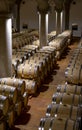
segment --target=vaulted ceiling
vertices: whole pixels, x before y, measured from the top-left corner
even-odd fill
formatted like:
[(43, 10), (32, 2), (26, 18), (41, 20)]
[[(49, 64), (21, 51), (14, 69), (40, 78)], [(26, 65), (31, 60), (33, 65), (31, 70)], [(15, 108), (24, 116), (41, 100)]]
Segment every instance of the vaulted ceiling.
[(0, 12), (10, 12), (10, 11), (12, 7), (15, 2), (15, 0), (0, 0)]
[[(49, 6), (53, 6), (54, 5), (60, 8), (61, 7), (63, 3), (70, 3), (74, 0), (34, 0), (36, 1), (39, 6), (40, 4), (40, 8), (42, 8), (42, 9), (48, 6), (49, 3)], [(10, 12), (11, 11), (14, 4), (18, 4), (23, 1), (26, 1), (24, 0), (0, 0), (0, 13), (3, 12)], [(27, 1), (28, 1), (29, 0), (27, 0)], [(75, 0), (75, 1), (76, 1), (77, 0)]]

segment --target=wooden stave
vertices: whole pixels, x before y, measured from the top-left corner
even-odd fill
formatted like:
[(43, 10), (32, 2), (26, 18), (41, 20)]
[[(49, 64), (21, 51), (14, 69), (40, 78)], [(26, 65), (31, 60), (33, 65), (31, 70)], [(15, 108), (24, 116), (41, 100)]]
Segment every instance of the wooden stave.
[(29, 53), (27, 53), (19, 51), (15, 51), (14, 50), (13, 55), (18, 55), (23, 57), (25, 61), (27, 59), (32, 55)]
[(27, 80), (24, 80), (26, 85), (25, 90), (26, 92), (27, 90), (28, 94), (35, 94), (37, 90), (38, 85), (37, 84), (38, 81), (26, 79)]
[(20, 115), (22, 111), (22, 101), (18, 99), (18, 100), (15, 105), (14, 107), (15, 117), (20, 116)]
[(36, 55), (39, 55), (40, 58), (42, 58), (46, 60), (47, 67), (46, 70), (47, 68), (47, 73), (50, 73), (51, 69), (51, 63), (49, 62), (51, 62), (49, 54), (41, 52), (42, 51), (37, 51)]
[(2, 114), (5, 115), (7, 114), (9, 107), (9, 101), (8, 97), (1, 95), (0, 96), (0, 111), (2, 111)]
[(14, 110), (12, 109), (11, 111), (10, 109), (5, 117), (5, 119), (4, 119), (10, 129), (11, 128), (14, 126), (15, 116)]
[(24, 93), (21, 99), (22, 101), (22, 108), (24, 108), (22, 109), (27, 108), (28, 100), (29, 95), (28, 92), (24, 92)]
[(82, 95), (82, 87), (78, 85), (71, 84), (65, 83), (66, 84), (58, 85), (57, 88), (57, 92), (61, 92), (61, 93), (65, 92), (66, 93), (70, 93), (80, 95)]
[[(71, 130), (78, 130), (79, 127), (79, 122), (76, 121), (74, 121), (70, 119), (66, 119), (66, 118), (57, 118), (57, 117), (56, 118), (51, 117), (51, 118), (46, 118), (45, 116), (44, 118), (41, 118), (39, 127), (38, 127), (38, 130), (55, 130), (56, 129), (56, 130), (60, 130), (61, 128), (62, 130), (70, 130), (71, 129)], [(68, 127), (70, 126), (71, 128)], [(62, 125), (64, 125), (62, 126)], [(62, 128), (63, 127), (63, 128)]]
[(17, 100), (18, 94), (17, 88), (11, 86), (5, 85), (0, 84), (0, 94), (8, 97), (9, 99), (9, 103), (11, 104), (15, 104)]
[(24, 56), (23, 56), (16, 54), (14, 55), (12, 55), (12, 59), (13, 61), (17, 61), (18, 59), (19, 63), (23, 63), (24, 59)]
[(30, 64), (28, 65), (32, 64), (39, 67), (39, 74), (41, 77), (41, 82), (44, 78), (44, 69), (43, 62), (39, 60), (36, 59), (38, 58), (34, 58), (34, 59), (27, 60), (23, 63), (28, 64)]
[(53, 117), (66, 118), (74, 120), (81, 119), (82, 111), (82, 107), (80, 106), (76, 106), (78, 107), (70, 105), (65, 104), (67, 105), (61, 104), (49, 104), (47, 108), (46, 115), (46, 117)]
[[(20, 64), (22, 65), (18, 66), (17, 71), (17, 76), (20, 78), (25, 78), (26, 79), (27, 78), (32, 79), (36, 79), (39, 75), (39, 67), (35, 65), (31, 64), (30, 65), (28, 64)], [(28, 69), (27, 70), (27, 68), (28, 68)]]
[(0, 84), (3, 84), (12, 86), (17, 88), (18, 93), (19, 97), (21, 94), (22, 96), (25, 90), (25, 81), (24, 80), (12, 77), (7, 77), (5, 78), (0, 78)]
[[(61, 93), (55, 92), (57, 93), (53, 94), (52, 99), (52, 103), (60, 104), (58, 103), (62, 104), (66, 105), (64, 104), (72, 105), (76, 106), (81, 105), (82, 101), (82, 96), (81, 95), (71, 94), (65, 93)], [(58, 98), (58, 96), (59, 96), (59, 97)], [(68, 101), (68, 99), (69, 99), (69, 100)]]
[(37, 54), (32, 57), (30, 57), (29, 62), (31, 60), (35, 60), (35, 59), (43, 64), (44, 76), (47, 76), (48, 70), (46, 66), (48, 65), (48, 58), (47, 58), (44, 56), (40, 56)]

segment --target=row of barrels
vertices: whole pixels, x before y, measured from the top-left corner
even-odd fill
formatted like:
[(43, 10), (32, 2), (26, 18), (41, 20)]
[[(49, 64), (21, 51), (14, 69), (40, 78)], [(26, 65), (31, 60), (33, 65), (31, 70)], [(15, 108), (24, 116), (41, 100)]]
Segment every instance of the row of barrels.
[(27, 45), (36, 45), (37, 44), (39, 48), (40, 43), (39, 45), (39, 40), (36, 34), (36, 31), (34, 31), (29, 33), (27, 32), (23, 33), (19, 33), (22, 34), (18, 36), (13, 38), (12, 41), (12, 48), (15, 49), (19, 49)]
[[(13, 77), (15, 74), (15, 77), (26, 79), (28, 79), (32, 80), (36, 82), (37, 80), (37, 87), (40, 86), (40, 83), (41, 85), (44, 79), (51, 71), (54, 67), (55, 64), (56, 54), (58, 54), (58, 52), (56, 52), (56, 50), (54, 46), (47, 46), (43, 47), (40, 49), (39, 50), (38, 46), (34, 45), (27, 45), (25, 46), (20, 49), (14, 50), (13, 52), (12, 59), (13, 57), (12, 62), (12, 68), (14, 75), (13, 73)], [(35, 93), (36, 88), (34, 91)]]
[(27, 90), (26, 92), (25, 82), (23, 80), (15, 78), (11, 78), (10, 77), (6, 78), (1, 78), (0, 81), (0, 130), (7, 130), (7, 128), (12, 128), (14, 125), (14, 123), (17, 117), (21, 114), (22, 110), (23, 110), (29, 106), (27, 106), (28, 102), (28, 95), (29, 97)]
[[(14, 72), (13, 76), (18, 77), (16, 78), (20, 78), (24, 80), (29, 80), (33, 82), (33, 83), (36, 82), (37, 82), (37, 88), (41, 86), (40, 85), (44, 82), (44, 78), (48, 76), (49, 72), (50, 74), (53, 69), (56, 63), (55, 54), (56, 56), (55, 49), (54, 47), (45, 46), (40, 49), (38, 51), (38, 48), (34, 54), (26, 57), (27, 52), (28, 52), (28, 48), (26, 48), (27, 51), (23, 50), (24, 51), (26, 52), (24, 53), (22, 53), (22, 52), (22, 48), (20, 52), (17, 51), (13, 52), (13, 56), (11, 57), (13, 57), (12, 62), (14, 66)], [(34, 92), (35, 94), (36, 88), (36, 87), (35, 85)], [(29, 93), (29, 89), (28, 87), (28, 91)], [(33, 93), (33, 89), (32, 89), (32, 93)], [(33, 88), (34, 87), (29, 87), (31, 88)], [(31, 94), (31, 91), (30, 92)]]
[[(65, 35), (62, 33), (58, 35), (54, 38), (56, 39), (54, 39), (48, 43), (49, 46), (54, 47), (55, 47), (56, 51), (56, 58), (59, 59), (60, 59), (61, 56), (65, 49), (66, 48), (68, 47), (70, 40), (68, 36), (69, 35)], [(69, 41), (69, 42), (68, 43), (68, 41)]]
[(12, 75), (16, 74), (16, 69), (18, 65), (22, 63), (26, 60), (30, 58), (30, 57), (34, 55), (34, 54), (38, 48), (37, 46), (33, 45), (26, 45), (29, 47), (24, 47), (20, 49), (15, 50), (17, 49), (13, 49), (12, 54)]
[(75, 49), (75, 50), (72, 56), (71, 57), (71, 58), (65, 72), (65, 77), (67, 82), (74, 84), (77, 84), (82, 85), (82, 48), (79, 48)]
[(63, 130), (81, 130), (82, 128), (82, 86), (68, 84), (67, 81), (65, 84), (59, 85), (57, 87), (57, 91), (53, 94), (52, 99), (51, 105), (50, 103), (47, 107), (47, 108), (45, 116), (42, 119), (41, 117), (40, 123), (38, 129), (39, 130), (56, 130), (54, 129), (58, 130), (62, 129)]

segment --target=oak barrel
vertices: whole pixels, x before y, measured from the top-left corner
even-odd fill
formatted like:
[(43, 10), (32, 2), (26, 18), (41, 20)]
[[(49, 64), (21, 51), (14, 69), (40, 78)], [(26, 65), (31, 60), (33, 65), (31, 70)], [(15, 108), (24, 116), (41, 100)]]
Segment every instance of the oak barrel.
[(8, 97), (1, 95), (0, 96), (0, 111), (4, 114), (2, 115), (6, 115), (8, 111), (9, 107), (9, 101)]
[(47, 108), (46, 115), (46, 117), (54, 117), (65, 118), (69, 118), (73, 120), (77, 120), (77, 118), (80, 119), (82, 114), (82, 107), (78, 106), (78, 107), (70, 105), (65, 104), (67, 105), (61, 104), (49, 104)]
[(17, 76), (19, 77), (33, 79), (34, 77), (34, 79), (38, 77), (39, 75), (39, 67), (34, 64), (22, 64), (18, 66), (17, 71)]
[(58, 103), (63, 104), (65, 105), (66, 104), (77, 106), (82, 104), (82, 96), (80, 95), (71, 94), (65, 93), (61, 93), (55, 92), (57, 93), (53, 94), (52, 101), (52, 103), (60, 104)]
[(38, 130), (79, 130), (79, 122), (71, 120), (72, 119), (60, 118), (56, 118), (58, 117), (54, 118), (41, 118), (39, 128), (38, 126)]
[(18, 100), (16, 103), (14, 108), (15, 116), (19, 116), (21, 114), (22, 108), (22, 101)]
[(57, 88), (57, 92), (63, 92), (75, 94), (80, 95), (82, 95), (82, 86), (71, 84), (64, 83), (66, 84), (58, 85)]
[(0, 78), (0, 83), (3, 84), (12, 86), (17, 88), (18, 92), (18, 95), (23, 95), (23, 94), (25, 90), (25, 81), (21, 79), (16, 78), (12, 77), (14, 78), (10, 77), (6, 77), (8, 78)]
[(14, 110), (12, 109), (13, 110), (9, 110), (5, 118), (6, 123), (7, 123), (9, 128), (13, 127), (14, 126), (15, 116)]
[(29, 97), (28, 92), (24, 92), (23, 96), (22, 97), (22, 102), (23, 106), (22, 104), (23, 107), (21, 108), (26, 108), (28, 103), (28, 95)]
[(38, 81), (26, 79), (24, 80), (26, 85), (25, 90), (30, 94), (35, 94), (37, 90), (37, 83)]
[(17, 88), (15, 87), (14, 87), (7, 85), (0, 84), (0, 94), (8, 97), (11, 105), (13, 102), (15, 104), (17, 100), (18, 94)]

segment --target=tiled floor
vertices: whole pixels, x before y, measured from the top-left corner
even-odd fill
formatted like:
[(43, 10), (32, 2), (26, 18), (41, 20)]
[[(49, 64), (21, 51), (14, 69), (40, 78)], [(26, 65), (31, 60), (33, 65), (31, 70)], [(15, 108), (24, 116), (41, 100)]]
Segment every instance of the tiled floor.
[(12, 130), (38, 130), (38, 128), (40, 121), (41, 117), (44, 117), (46, 112), (47, 106), (51, 103), (52, 97), (52, 95), (56, 92), (56, 88), (58, 84), (61, 84), (65, 82), (65, 77), (64, 73), (67, 66), (69, 62), (70, 58), (73, 53), (74, 49), (77, 48), (78, 44), (78, 40), (76, 39), (74, 39), (71, 45), (70, 44), (67, 50), (65, 50), (65, 52), (62, 57), (58, 62), (57, 60), (57, 65), (54, 69), (52, 73), (45, 79), (44, 78), (44, 83), (40, 88), (37, 93), (35, 97), (30, 97), (28, 103), (28, 110), (22, 112), (22, 114), (18, 118), (15, 123), (15, 128), (12, 128)]

